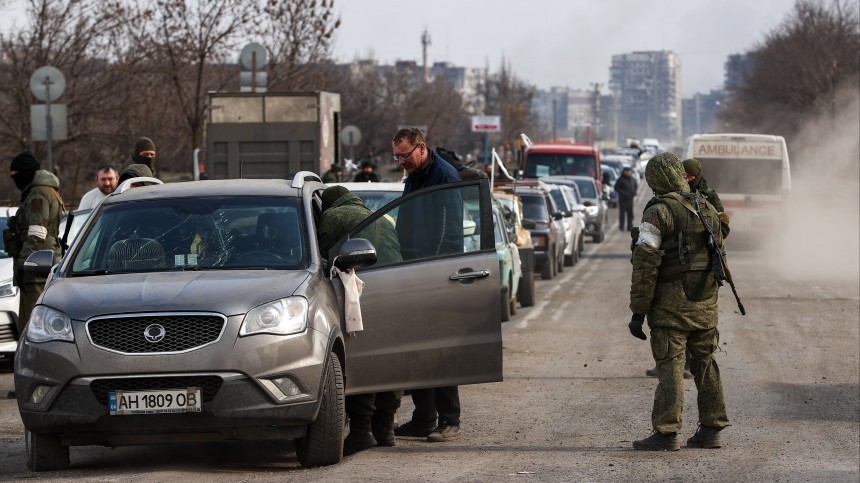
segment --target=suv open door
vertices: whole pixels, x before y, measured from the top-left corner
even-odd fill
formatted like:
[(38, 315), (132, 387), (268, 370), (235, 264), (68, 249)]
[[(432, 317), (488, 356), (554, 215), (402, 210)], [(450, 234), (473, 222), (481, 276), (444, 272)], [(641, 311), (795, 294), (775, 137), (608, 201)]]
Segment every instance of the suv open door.
[[(365, 283), (361, 297), (361, 307), (364, 330), (346, 338), (346, 393), (351, 394), (502, 381), (502, 347), (499, 298), (501, 290), (498, 259), (495, 248), (491, 199), (488, 181), (484, 179), (431, 187), (400, 198), (381, 208), (350, 232), (349, 238), (372, 238), (367, 230), (374, 230), (373, 221), (383, 217), (383, 223), (394, 222), (399, 234), (404, 261), (385, 265), (379, 264), (359, 270), (358, 275)], [(405, 229), (434, 235), (453, 227), (459, 227), (453, 238), (447, 235), (448, 250), (429, 250), (425, 242), (417, 250), (409, 241), (424, 237), (404, 235)]]

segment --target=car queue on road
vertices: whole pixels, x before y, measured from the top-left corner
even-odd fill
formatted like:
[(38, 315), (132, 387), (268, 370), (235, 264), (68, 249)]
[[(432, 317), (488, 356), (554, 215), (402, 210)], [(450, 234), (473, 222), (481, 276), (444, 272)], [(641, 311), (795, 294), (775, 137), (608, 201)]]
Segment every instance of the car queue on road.
[[(68, 468), (70, 446), (149, 444), (206, 440), (293, 439), (301, 466), (329, 465), (342, 459), (344, 419), (338, 408), (344, 395), (382, 389), (405, 389), (501, 380), (501, 323), (535, 302), (535, 271), (546, 281), (580, 261), (587, 235), (602, 243), (606, 220), (606, 201), (592, 176), (513, 180), (493, 186), (484, 178), (402, 196), (403, 183), (343, 183), (376, 212), (327, 253), (317, 251), (315, 227), (319, 222), (319, 193), (326, 187), (314, 173), (300, 172), (291, 180), (206, 181), (130, 188), (122, 184), (98, 208), (67, 217), (69, 250), (58, 265), (34, 252), (26, 270), (49, 278), (46, 289), (16, 350), (15, 387), (24, 426), (28, 468), (38, 471)], [(440, 255), (407, 257), (391, 266), (377, 263), (370, 221), (381, 219), (396, 226), (400, 209), (436, 206), (440, 198), (459, 200), (462, 210), (462, 250)], [(353, 330), (339, 322), (348, 288), (336, 281), (337, 273), (357, 269), (365, 285), (360, 304), (366, 325)], [(437, 332), (430, 323), (440, 299), (458, 309), (446, 312), (453, 331)], [(415, 344), (403, 345), (399, 337), (406, 321)], [(228, 285), (241, 297), (217, 298)], [(38, 363), (49, 358), (63, 363), (48, 367)], [(438, 286), (427, 281), (443, 276), (448, 282)], [(247, 359), (246, 353), (268, 354), (267, 358)], [(249, 398), (256, 401), (252, 408), (236, 404)], [(289, 351), (282, 350), (285, 337), (293, 342)], [(431, 355), (442, 348), (447, 355), (441, 359)], [(396, 310), (384, 301), (401, 300)], [(363, 337), (345, 337), (358, 329)]]

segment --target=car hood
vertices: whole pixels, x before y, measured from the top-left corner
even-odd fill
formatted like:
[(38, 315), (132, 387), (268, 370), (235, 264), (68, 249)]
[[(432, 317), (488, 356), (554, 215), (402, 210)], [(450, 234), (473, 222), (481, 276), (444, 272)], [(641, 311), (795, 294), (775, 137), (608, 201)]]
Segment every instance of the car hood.
[(47, 288), (41, 303), (62, 311), (75, 320), (86, 320), (94, 316), (138, 312), (201, 311), (221, 313), (226, 316), (243, 314), (255, 306), (280, 298), (292, 295), (310, 275), (308, 271), (205, 271), (201, 272), (169, 272), (109, 275), (59, 279), (52, 282)]

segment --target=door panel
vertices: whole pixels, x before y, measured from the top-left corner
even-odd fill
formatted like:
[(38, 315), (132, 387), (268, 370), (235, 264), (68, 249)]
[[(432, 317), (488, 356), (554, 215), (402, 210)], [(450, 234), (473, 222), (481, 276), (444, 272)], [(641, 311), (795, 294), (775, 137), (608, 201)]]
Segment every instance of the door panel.
[[(499, 263), (495, 248), (489, 190), (485, 179), (431, 188), (405, 196), (382, 208), (351, 232), (351, 236), (368, 238), (373, 229), (373, 221), (385, 215), (383, 222), (412, 214), (429, 227), (431, 237), (439, 234), (432, 227), (452, 226), (450, 213), (446, 216), (437, 216), (442, 199), (451, 201), (463, 211), (456, 224), (466, 231), (453, 238), (445, 232), (440, 240), (458, 239), (462, 249), (429, 253), (427, 249), (436, 245), (423, 243), (421, 251), (402, 245), (403, 260), (361, 270), (357, 274), (365, 283), (361, 303), (364, 330), (346, 337), (346, 377), (348, 394), (502, 381), (502, 347), (499, 298), (500, 284)], [(415, 237), (413, 233), (402, 238), (404, 245)], [(409, 207), (422, 207), (419, 212)]]

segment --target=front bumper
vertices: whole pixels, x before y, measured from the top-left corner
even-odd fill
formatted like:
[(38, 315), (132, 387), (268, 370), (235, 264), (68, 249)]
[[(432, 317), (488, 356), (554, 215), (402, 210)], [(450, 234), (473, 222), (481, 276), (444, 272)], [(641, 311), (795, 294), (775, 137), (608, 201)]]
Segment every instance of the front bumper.
[[(60, 433), (67, 444), (103, 444), (112, 445), (230, 439), (267, 439), (272, 431), (280, 437), (303, 434), (305, 426), (314, 421), (318, 410), (320, 385), (329, 354), (329, 339), (313, 328), (292, 336), (259, 335), (237, 337), (241, 317), (231, 317), (222, 338), (213, 344), (186, 353), (138, 355), (119, 354), (99, 349), (91, 345), (81, 325), (74, 330), (77, 343), (59, 342), (35, 343), (24, 339), (15, 360), (15, 386), (21, 418), (26, 428), (36, 433)], [(188, 377), (206, 377), (220, 380), (217, 389), (208, 395), (204, 391), (200, 413), (111, 416), (104, 394), (105, 380), (110, 380), (109, 389), (135, 390), (134, 381), (151, 380), (147, 389), (183, 389), (197, 384), (177, 385), (176, 380), (186, 381)], [(272, 381), (288, 377), (300, 390), (300, 394), (286, 397)], [(40, 385), (50, 387), (42, 400), (36, 404), (32, 395)], [(101, 383), (102, 392), (95, 388)]]

